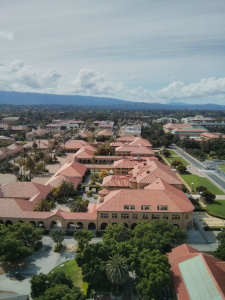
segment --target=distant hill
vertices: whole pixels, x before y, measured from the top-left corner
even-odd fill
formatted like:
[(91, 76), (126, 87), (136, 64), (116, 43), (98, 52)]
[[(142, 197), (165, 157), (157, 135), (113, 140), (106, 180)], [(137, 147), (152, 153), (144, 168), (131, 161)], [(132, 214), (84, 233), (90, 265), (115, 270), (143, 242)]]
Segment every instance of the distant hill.
[(0, 91), (0, 103), (6, 104), (23, 105), (43, 105), (50, 104), (67, 105), (84, 106), (88, 106), (115, 109), (121, 109), (142, 110), (146, 109), (151, 110), (166, 110), (170, 109), (172, 110), (176, 108), (180, 110), (186, 109), (191, 110), (225, 110), (225, 105), (207, 104), (196, 105), (177, 102), (167, 103), (169, 104), (152, 103), (138, 102), (128, 101), (110, 98), (73, 95), (60, 95), (48, 94), (30, 93), (8, 92)]

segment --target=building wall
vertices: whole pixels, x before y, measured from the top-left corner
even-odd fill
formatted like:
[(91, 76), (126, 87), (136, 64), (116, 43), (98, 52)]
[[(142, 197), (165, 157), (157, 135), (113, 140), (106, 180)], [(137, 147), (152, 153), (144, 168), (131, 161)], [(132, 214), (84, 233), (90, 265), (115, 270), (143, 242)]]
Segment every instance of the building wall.
[[(164, 215), (168, 215), (168, 219), (165, 219), (169, 222), (175, 225), (178, 225), (180, 229), (186, 229), (188, 224), (189, 224), (190, 228), (194, 227), (193, 226), (193, 212), (185, 213), (174, 213), (166, 211), (160, 211), (156, 213), (154, 211), (154, 213), (149, 211), (137, 212), (129, 210), (126, 210), (122, 212), (116, 212), (117, 214), (117, 218), (115, 218), (115, 212), (98, 212), (97, 217), (97, 227), (98, 231), (102, 230), (101, 226), (103, 223), (107, 223), (108, 225), (126, 223), (130, 229), (133, 223), (134, 224), (135, 224), (140, 221), (156, 221), (152, 217), (153, 213), (155, 215), (159, 215), (159, 219), (162, 220)], [(130, 219), (122, 218), (121, 214), (128, 214)], [(143, 219), (143, 214), (147, 215), (148, 219)], [(104, 216), (108, 216), (108, 218), (106, 218), (102, 217), (102, 214), (106, 214)], [(180, 217), (180, 219), (178, 219), (178, 214)], [(135, 218), (133, 218), (133, 215), (135, 215)], [(114, 213), (114, 217), (113, 219), (113, 215)], [(136, 217), (137, 214), (137, 219)]]

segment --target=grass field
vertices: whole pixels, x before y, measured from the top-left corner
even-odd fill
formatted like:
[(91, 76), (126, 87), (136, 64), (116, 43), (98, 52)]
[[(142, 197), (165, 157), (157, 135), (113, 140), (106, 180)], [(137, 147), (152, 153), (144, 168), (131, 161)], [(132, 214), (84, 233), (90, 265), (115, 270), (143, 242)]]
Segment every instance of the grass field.
[(224, 195), (224, 193), (215, 185), (207, 178), (203, 177), (200, 177), (196, 175), (188, 174), (182, 174), (181, 176), (191, 188), (192, 184), (191, 186), (192, 181), (194, 184), (193, 186), (194, 190), (199, 186), (203, 186), (207, 187), (207, 189), (216, 195)]
[[(73, 281), (74, 285), (81, 288), (83, 282), (82, 279), (82, 271), (80, 267), (79, 267), (74, 259), (73, 259), (61, 264), (52, 270), (51, 272), (58, 270), (60, 270), (64, 272), (67, 276), (70, 276)], [(61, 268), (61, 265), (65, 265), (63, 266)]]
[(179, 162), (183, 163), (183, 165), (187, 167), (187, 166), (189, 163), (184, 159), (180, 157), (170, 157), (165, 159), (170, 163), (172, 163), (174, 161), (181, 161)]
[(178, 155), (178, 153), (177, 153), (173, 150), (169, 150), (171, 156), (176, 155)]
[(225, 201), (223, 200), (219, 200), (215, 201), (213, 203), (207, 204), (207, 209), (208, 207), (209, 212), (225, 217)]
[(217, 166), (220, 168), (224, 173), (225, 171), (225, 164), (222, 164)]

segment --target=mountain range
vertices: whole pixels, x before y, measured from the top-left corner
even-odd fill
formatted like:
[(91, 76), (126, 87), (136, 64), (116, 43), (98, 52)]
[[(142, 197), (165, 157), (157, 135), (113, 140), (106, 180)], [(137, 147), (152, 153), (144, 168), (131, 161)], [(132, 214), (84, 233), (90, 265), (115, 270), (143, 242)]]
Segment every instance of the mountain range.
[(10, 92), (0, 91), (0, 104), (27, 105), (53, 105), (51, 104), (60, 105), (89, 106), (93, 108), (102, 108), (115, 109), (146, 110), (172, 110), (176, 109), (181, 110), (187, 109), (188, 110), (225, 110), (225, 105), (209, 104), (188, 104), (180, 102), (173, 102), (165, 104), (140, 102), (128, 101), (118, 99), (101, 97), (97, 97), (76, 95), (62, 95), (48, 94), (30, 93)]

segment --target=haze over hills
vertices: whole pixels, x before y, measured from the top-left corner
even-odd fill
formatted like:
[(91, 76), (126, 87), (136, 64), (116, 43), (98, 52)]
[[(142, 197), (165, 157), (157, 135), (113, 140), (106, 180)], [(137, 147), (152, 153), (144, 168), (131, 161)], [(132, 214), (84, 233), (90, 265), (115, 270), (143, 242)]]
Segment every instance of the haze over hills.
[(0, 91), (0, 104), (26, 105), (49, 105), (53, 104), (64, 105), (85, 106), (106, 108), (115, 109), (123, 109), (140, 110), (147, 109), (160, 110), (176, 109), (174, 108), (181, 110), (185, 109), (194, 110), (225, 110), (225, 105), (207, 104), (196, 104), (196, 105), (179, 102), (172, 102), (167, 104), (153, 103), (140, 102), (128, 101), (118, 99), (110, 98), (98, 97), (75, 95), (64, 95), (48, 94), (30, 93), (10, 92)]

